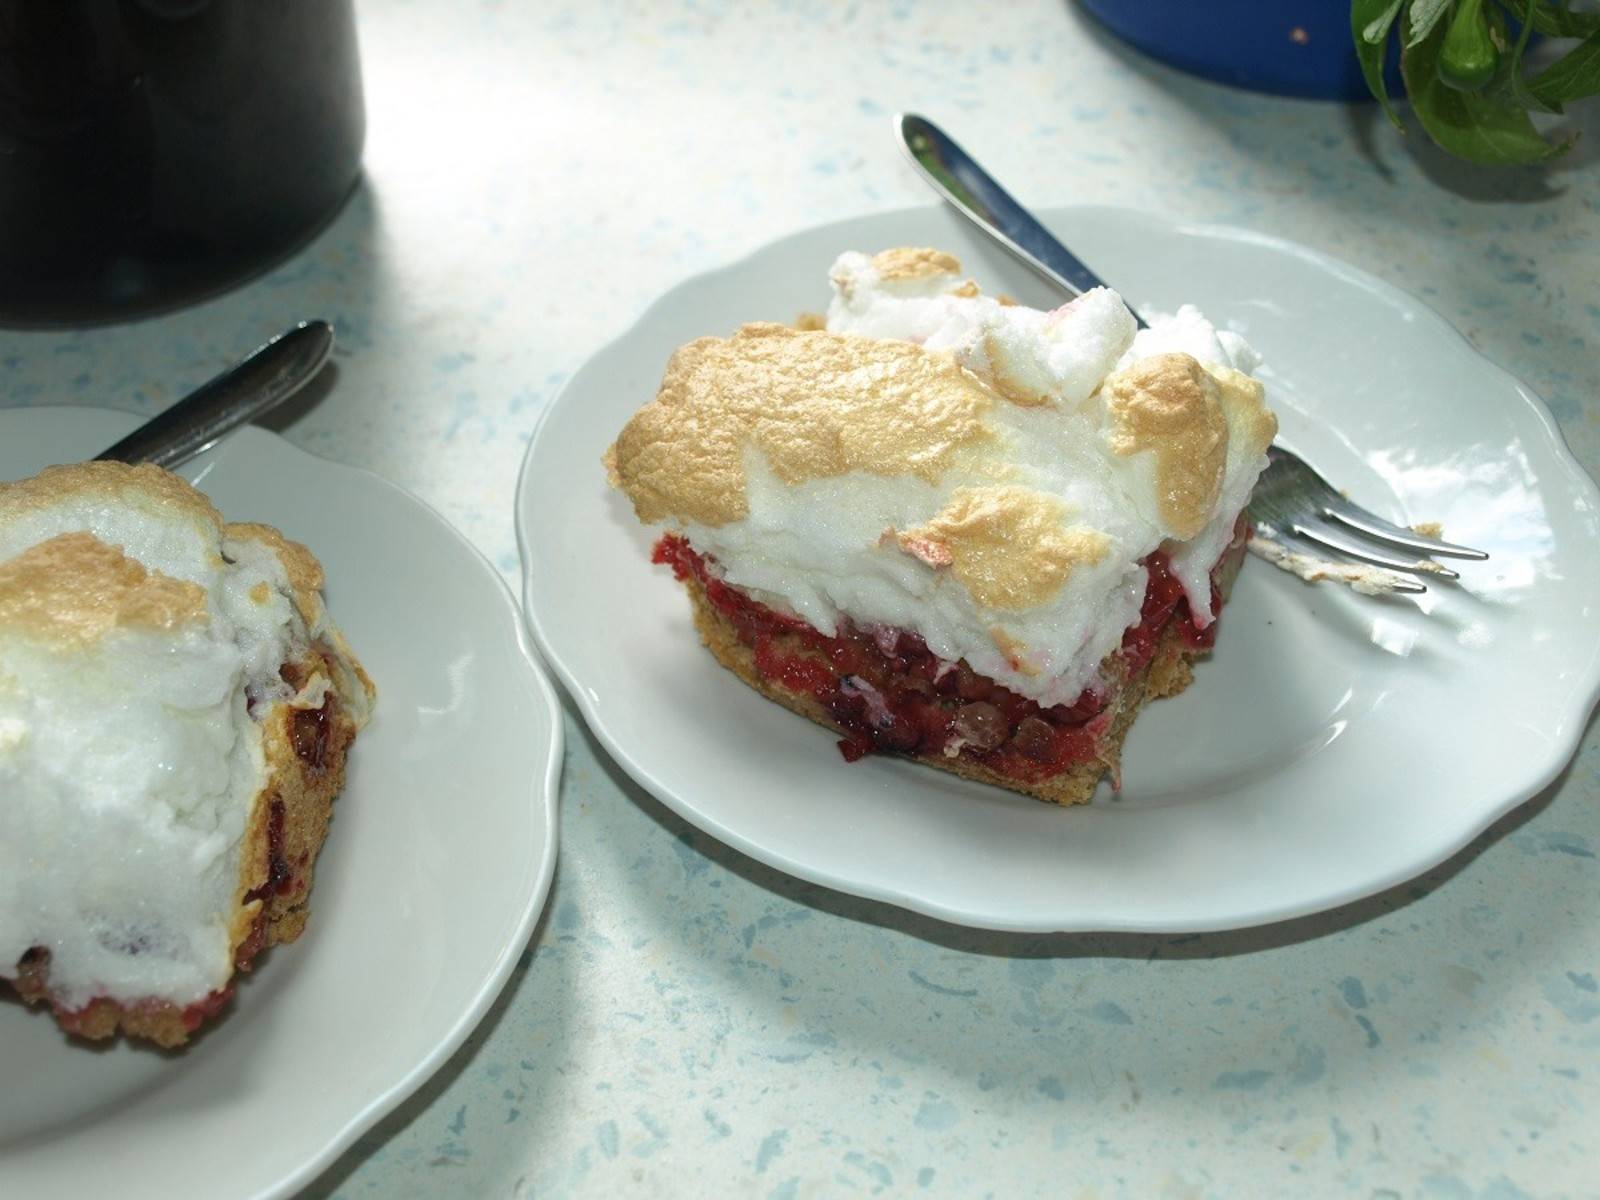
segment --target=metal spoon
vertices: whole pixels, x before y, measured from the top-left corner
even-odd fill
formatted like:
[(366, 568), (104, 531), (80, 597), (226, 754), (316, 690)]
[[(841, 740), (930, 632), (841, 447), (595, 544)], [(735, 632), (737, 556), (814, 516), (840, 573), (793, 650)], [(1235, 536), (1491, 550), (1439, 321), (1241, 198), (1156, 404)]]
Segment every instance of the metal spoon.
[(149, 462), (170, 470), (215, 445), (227, 433), (274, 408), (294, 395), (320, 370), (331, 352), (335, 336), (329, 323), (322, 320), (303, 321), (265, 343), (242, 361), (208, 381), (98, 455), (95, 459), (135, 463)]
[[(905, 113), (896, 116), (897, 140), (928, 183), (959, 212), (1042, 277), (1073, 296), (1104, 285), (1103, 281), (1070, 251), (938, 126), (917, 114)], [(1147, 327), (1144, 318), (1128, 306), (1139, 328)]]

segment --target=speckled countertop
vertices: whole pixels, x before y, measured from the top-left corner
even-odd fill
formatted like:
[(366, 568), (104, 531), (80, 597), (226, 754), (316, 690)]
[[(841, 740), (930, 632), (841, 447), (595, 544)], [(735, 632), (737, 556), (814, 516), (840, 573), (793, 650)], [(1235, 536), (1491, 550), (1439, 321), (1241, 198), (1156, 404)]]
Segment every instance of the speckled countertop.
[[(1386, 895), (1285, 926), (1210, 936), (1005, 936), (963, 930), (789, 880), (704, 837), (626, 781), (569, 714), (560, 866), (535, 943), (471, 1042), (412, 1100), (368, 1135), (306, 1194), (350, 1197), (919, 1193), (950, 1195), (1508, 1197), (1600, 1195), (1600, 749), (1592, 733), (1564, 778), (1443, 868)], [(313, 452), (376, 470), (430, 501), (514, 579), (513, 486), (531, 425), (567, 376), (667, 286), (805, 225), (928, 200), (889, 142), (888, 113), (913, 107), (939, 119), (1031, 203), (1103, 202), (1258, 229), (1331, 251), (1420, 295), (1547, 400), (1591, 473), (1600, 463), (1600, 129), (1550, 173), (1482, 173), (1392, 134), (1371, 109), (1272, 99), (1224, 89), (1154, 66), (1106, 40), (1072, 4), (513, 4), (498, 0), (371, 0), (360, 9), (370, 128), (366, 181), (334, 224), (288, 264), (218, 301), (146, 323), (74, 333), (0, 333), (0, 404), (103, 402), (150, 412), (293, 318), (325, 314), (339, 327), (336, 373), (282, 427)]]

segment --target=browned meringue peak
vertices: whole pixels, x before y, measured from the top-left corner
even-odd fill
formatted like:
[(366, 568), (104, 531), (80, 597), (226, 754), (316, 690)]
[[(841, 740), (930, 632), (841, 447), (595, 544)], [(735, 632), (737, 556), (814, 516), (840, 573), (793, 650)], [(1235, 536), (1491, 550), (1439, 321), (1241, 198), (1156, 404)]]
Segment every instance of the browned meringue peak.
[(871, 263), (881, 281), (960, 274), (961, 264), (955, 256), (937, 249), (924, 247), (899, 247), (883, 250), (872, 256)]
[(1253, 442), (1250, 453), (1261, 454), (1276, 432), (1276, 420), (1262, 404), (1263, 389), (1258, 382), (1231, 368), (1205, 366), (1186, 353), (1165, 353), (1137, 361), (1108, 376), (1101, 389), (1107, 416), (1106, 440), (1113, 453), (1124, 457), (1147, 451), (1154, 452), (1157, 510), (1170, 536), (1183, 540), (1194, 536), (1213, 519), (1227, 466), (1230, 434), (1235, 430)]
[(69, 508), (91, 513), (95, 504), (142, 513), (153, 521), (176, 522), (191, 529), (204, 541), (240, 539), (265, 542), (275, 551), (286, 569), (296, 610), (309, 625), (318, 622), (323, 607), (319, 592), (324, 582), (320, 565), (307, 549), (268, 526), (251, 523), (226, 523), (209, 499), (180, 476), (150, 464), (131, 465), (105, 460), (45, 467), (38, 475), (14, 482), (0, 482), (0, 556), (5, 553), (7, 529), (19, 527), (30, 518)]
[(883, 476), (913, 475), (936, 483), (958, 450), (991, 437), (982, 418), (996, 400), (993, 392), (948, 356), (910, 343), (757, 323), (743, 326), (732, 338), (701, 338), (677, 350), (669, 361), (658, 394), (629, 421), (605, 457), (609, 473), (630, 498), (641, 521), (649, 524), (670, 516), (714, 527), (742, 519), (748, 512), (744, 458), (747, 447), (760, 449), (779, 478), (790, 485), (860, 470)]
[(1059, 497), (1026, 487), (1009, 485), (957, 488), (946, 505), (930, 521), (897, 535), (898, 545), (936, 568), (947, 566), (980, 607), (998, 611), (1023, 611), (1051, 602), (1077, 565), (1097, 565), (1109, 550), (1110, 542), (1104, 533), (1088, 527), (1066, 525), (1067, 506)]
[(171, 630), (189, 622), (204, 622), (207, 618), (205, 591), (199, 584), (175, 579), (150, 569), (85, 531), (59, 534), (0, 564), (0, 627), (63, 646), (93, 643), (115, 628), (130, 627)]

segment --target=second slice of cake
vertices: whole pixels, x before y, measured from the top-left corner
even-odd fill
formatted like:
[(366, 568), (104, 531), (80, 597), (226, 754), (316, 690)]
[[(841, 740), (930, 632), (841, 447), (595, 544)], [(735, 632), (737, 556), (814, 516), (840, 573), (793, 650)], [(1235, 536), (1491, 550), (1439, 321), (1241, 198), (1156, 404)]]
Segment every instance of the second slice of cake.
[(375, 690), (325, 609), (322, 568), (310, 551), (267, 526), (225, 523), (207, 499), (181, 478), (154, 467), (95, 462), (49, 468), (28, 480), (0, 484), (0, 975), (29, 1003), (48, 1005), (63, 1029), (92, 1040), (123, 1033), (169, 1047), (181, 1045), (226, 1007), (239, 972), (250, 970), (267, 947), (296, 940), (306, 923), (314, 871), (353, 741), (370, 714)]
[(720, 662), (766, 696), (842, 734), (847, 759), (882, 750), (1062, 804), (1086, 801), (1105, 772), (1117, 773), (1122, 739), (1141, 704), (1188, 685), (1188, 660), (1211, 646), (1218, 614), (1243, 554), (1246, 504), (1277, 427), (1250, 372), (1259, 360), (1242, 341), (1187, 307), (1141, 331), (1118, 296), (1102, 288), (1048, 313), (982, 295), (948, 254), (900, 248), (872, 256), (845, 253), (832, 268), (834, 297), (824, 328), (748, 324), (728, 338), (701, 338), (674, 353), (656, 397), (631, 418), (606, 456), (608, 472), (646, 524), (664, 527), (654, 555), (687, 585), (701, 637)]

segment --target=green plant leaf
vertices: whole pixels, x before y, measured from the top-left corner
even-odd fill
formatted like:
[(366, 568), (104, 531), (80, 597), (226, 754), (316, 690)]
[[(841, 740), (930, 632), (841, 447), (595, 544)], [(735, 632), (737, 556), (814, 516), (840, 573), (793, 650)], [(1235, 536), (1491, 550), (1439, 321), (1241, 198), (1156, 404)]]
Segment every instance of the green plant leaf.
[[(1565, 38), (1584, 38), (1600, 30), (1600, 12), (1571, 12), (1558, 5), (1539, 0), (1533, 7), (1531, 19), (1534, 30), (1542, 35)], [(1520, 21), (1524, 19), (1523, 7), (1514, 0), (1499, 0), (1500, 5)]]
[(1438, 24), (1449, 8), (1451, 0), (1412, 0), (1409, 12), (1410, 33), (1405, 42), (1406, 47), (1418, 45), (1427, 37)]
[[(1369, 0), (1368, 4), (1359, 0), (1355, 0), (1352, 13), (1352, 22), (1353, 30), (1359, 30), (1359, 40), (1374, 45), (1383, 45), (1404, 0)], [(1357, 10), (1366, 10), (1380, 8), (1380, 12), (1362, 26)]]
[(1559, 114), (1562, 110), (1559, 103), (1551, 103), (1532, 91), (1522, 71), (1521, 63), (1533, 27), (1532, 15), (1538, 6), (1538, 0), (1527, 0), (1525, 10), (1518, 16), (1521, 26), (1518, 38), (1511, 52), (1509, 67), (1503, 71), (1500, 83), (1507, 99), (1526, 111), (1541, 111)]
[(1559, 105), (1600, 93), (1600, 31), (1571, 50), (1561, 59), (1528, 81), (1527, 90), (1540, 101), (1559, 110)]
[(1501, 94), (1467, 93), (1450, 88), (1438, 79), (1437, 60), (1444, 29), (1439, 26), (1421, 43), (1403, 48), (1401, 66), (1412, 108), (1432, 139), (1449, 153), (1472, 162), (1488, 165), (1533, 164), (1570, 149), (1572, 139), (1552, 145), (1539, 135), (1526, 112)]
[(1404, 130), (1404, 126), (1388, 97), (1384, 77), (1384, 62), (1389, 32), (1401, 7), (1402, 0), (1352, 0), (1352, 31), (1355, 49), (1366, 84), (1390, 121), (1397, 129)]

